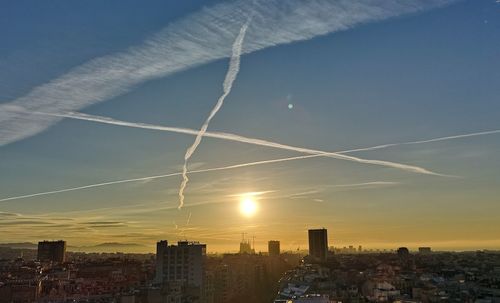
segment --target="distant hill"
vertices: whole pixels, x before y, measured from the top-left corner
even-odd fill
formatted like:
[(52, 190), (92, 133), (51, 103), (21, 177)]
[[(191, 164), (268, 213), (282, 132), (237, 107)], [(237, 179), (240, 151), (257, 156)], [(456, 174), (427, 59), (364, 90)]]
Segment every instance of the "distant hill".
[(147, 246), (139, 244), (133, 243), (126, 243), (110, 242), (106, 242), (108, 243), (103, 243), (95, 245), (89, 246), (82, 246), (78, 247), (74, 246), (68, 248), (68, 250), (78, 252), (122, 252), (126, 253), (133, 252), (151, 252), (151, 248)]
[[(86, 246), (68, 246), (67, 249), (68, 251), (77, 252), (122, 252), (127, 253), (132, 252), (136, 253), (151, 252), (151, 247), (139, 244), (131, 243), (127, 243), (109, 242), (107, 243), (101, 243), (96, 245)], [(16, 249), (28, 249), (37, 250), (37, 244), (29, 242), (23, 242), (21, 243), (0, 243), (0, 247)]]
[(3, 247), (15, 249), (37, 249), (37, 244), (29, 242), (23, 242), (19, 243), (0, 243), (0, 247)]

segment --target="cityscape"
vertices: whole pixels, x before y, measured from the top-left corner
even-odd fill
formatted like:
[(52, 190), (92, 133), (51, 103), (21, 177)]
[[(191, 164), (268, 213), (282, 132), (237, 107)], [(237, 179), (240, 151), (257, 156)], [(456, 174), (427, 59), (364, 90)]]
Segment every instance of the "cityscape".
[(0, 303), (500, 303), (500, 0), (20, 0), (0, 2)]
[(163, 240), (157, 242), (156, 254), (88, 253), (68, 252), (64, 240), (39, 242), (36, 250), (6, 248), (0, 249), (0, 303), (59, 302), (175, 303), (254, 302), (299, 303), (379, 302), (497, 302), (500, 298), (500, 251), (445, 252), (434, 252), (431, 247), (420, 247), (414, 252), (403, 246), (394, 251), (369, 251), (352, 247), (336, 248), (330, 245), (327, 229), (308, 229), (309, 246), (307, 252), (285, 252), (280, 250), (280, 240), (268, 240), (268, 252), (256, 252), (249, 240), (242, 239), (238, 253), (207, 254), (207, 244), (185, 240), (173, 243)]

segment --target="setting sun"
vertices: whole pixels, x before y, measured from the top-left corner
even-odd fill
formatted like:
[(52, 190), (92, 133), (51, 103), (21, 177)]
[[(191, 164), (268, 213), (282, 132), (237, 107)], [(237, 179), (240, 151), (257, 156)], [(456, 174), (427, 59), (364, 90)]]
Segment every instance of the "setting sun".
[(258, 205), (256, 201), (253, 199), (249, 197), (244, 197), (240, 202), (240, 211), (243, 215), (247, 217), (251, 217), (256, 213), (258, 209)]

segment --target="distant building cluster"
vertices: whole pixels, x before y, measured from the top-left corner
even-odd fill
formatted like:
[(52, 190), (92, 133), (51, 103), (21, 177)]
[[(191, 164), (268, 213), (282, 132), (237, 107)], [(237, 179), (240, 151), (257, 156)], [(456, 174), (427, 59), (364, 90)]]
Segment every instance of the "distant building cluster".
[(0, 259), (0, 303), (26, 303), (41, 302), (45, 303), (88, 302), (116, 302), (122, 292), (140, 287), (151, 280), (154, 269), (152, 265), (152, 255), (102, 254), (68, 253), (72, 256), (67, 260), (66, 244), (64, 241), (44, 241), (39, 243), (36, 258), (30, 260), (20, 257), (13, 259)]
[(461, 302), (478, 303), (500, 303), (500, 252), (444, 253), (433, 253), (431, 247), (420, 247), (417, 254), (412, 254), (407, 247), (400, 247), (394, 252), (383, 252), (363, 251), (360, 245), (357, 250), (352, 246), (331, 250), (325, 259), (322, 246), (327, 243), (326, 230), (309, 230), (309, 255), (300, 266), (285, 273), (280, 280), (279, 292), (273, 303), (389, 302), (412, 303)]
[(308, 230), (309, 254), (305, 257), (295, 253), (282, 252), (279, 240), (268, 240), (268, 253), (256, 253), (252, 243), (242, 237), (239, 254), (208, 255), (206, 244), (190, 241), (169, 242), (165, 240), (157, 242), (156, 254), (93, 254), (66, 252), (66, 243), (62, 241), (40, 241), (36, 254), (21, 250), (21, 256), (12, 257), (13, 250), (7, 250), (6, 258), (0, 259), (0, 303), (221, 303), (257, 303), (261, 302), (290, 303), (392, 302), (407, 303), (434, 303), (455, 302), (478, 303), (500, 303), (500, 253), (482, 251), (465, 253), (435, 252), (429, 247), (421, 247), (414, 253), (404, 246), (392, 251), (368, 251), (352, 246), (329, 250), (327, 229)]
[(0, 303), (31, 303), (35, 302), (58, 303), (179, 303), (272, 302), (277, 291), (276, 283), (285, 272), (297, 266), (302, 258), (299, 254), (281, 253), (279, 241), (269, 241), (269, 254), (256, 253), (250, 241), (242, 239), (241, 252), (236, 254), (230, 254), (207, 256), (205, 244), (189, 241), (180, 241), (174, 244), (164, 240), (158, 242), (156, 254), (93, 254), (66, 252), (66, 241), (43, 241), (39, 242), (36, 252), (21, 256), (27, 251), (21, 250), (19, 256), (13, 257), (13, 250), (9, 249), (5, 259), (0, 259)]
[(305, 263), (286, 273), (280, 280), (280, 291), (274, 303), (291, 303), (370, 302), (430, 303), (445, 302), (493, 303), (500, 302), (500, 252), (434, 253), (421, 252), (414, 254), (406, 254), (406, 249), (398, 249), (398, 253), (356, 254), (343, 254), (330, 258), (324, 263), (317, 263), (313, 264)]
[(165, 240), (157, 242), (156, 265), (156, 273), (154, 283), (145, 296), (147, 302), (153, 301), (151, 293), (156, 292), (155, 298), (161, 298), (160, 302), (195, 302), (218, 303), (247, 302), (272, 302), (276, 290), (275, 283), (285, 271), (299, 265), (300, 256), (289, 254), (281, 254), (279, 241), (268, 241), (269, 251), (267, 255), (261, 253), (256, 254), (251, 242), (243, 237), (240, 246), (239, 254), (225, 254), (210, 258), (206, 254), (206, 245), (195, 242), (180, 241), (175, 245), (170, 245)]

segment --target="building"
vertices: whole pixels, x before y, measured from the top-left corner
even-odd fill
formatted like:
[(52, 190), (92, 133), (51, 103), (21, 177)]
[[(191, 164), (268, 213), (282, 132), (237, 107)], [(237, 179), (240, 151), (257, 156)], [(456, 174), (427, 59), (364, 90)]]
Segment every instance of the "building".
[(37, 260), (44, 262), (57, 262), (61, 263), (65, 262), (66, 258), (66, 242), (61, 240), (57, 241), (43, 241), (38, 243)]
[(397, 249), (397, 254), (399, 258), (408, 258), (409, 256), (409, 252), (408, 248), (404, 247), (401, 247)]
[(420, 254), (430, 254), (432, 252), (431, 247), (419, 247), (418, 250)]
[(168, 245), (168, 241), (164, 240), (157, 243), (156, 270), (156, 283), (163, 283), (182, 282), (188, 287), (202, 288), (203, 284), (205, 270), (206, 254), (206, 245), (198, 242), (179, 241), (176, 245)]
[(279, 256), (280, 254), (280, 241), (279, 241), (272, 240), (268, 242), (268, 248), (269, 256)]
[(381, 281), (374, 279), (370, 279), (365, 282), (362, 287), (362, 291), (363, 295), (367, 298), (369, 302), (394, 302), (394, 299), (400, 296), (400, 291), (396, 289), (396, 287), (386, 281)]
[(312, 260), (322, 262), (326, 261), (328, 253), (328, 243), (327, 230), (323, 228), (324, 229), (312, 229), (308, 231), (309, 249), (309, 255)]
[(241, 243), (240, 241), (240, 246), (239, 253), (242, 254), (252, 254), (256, 252), (253, 250), (249, 241), (242, 241)]
[(249, 240), (245, 240), (243, 239), (241, 243), (240, 241), (240, 246), (239, 253), (242, 254), (254, 254), (255, 252), (255, 250), (253, 249)]
[(8, 280), (3, 283), (0, 283), (0, 302), (3, 303), (20, 302), (18, 303), (31, 302), (37, 302), (40, 297), (42, 288), (41, 284), (41, 280), (38, 278), (34, 278), (30, 279), (16, 279)]
[(159, 284), (163, 282), (164, 276), (165, 258), (161, 257), (165, 255), (166, 250), (168, 247), (168, 241), (166, 240), (162, 240), (156, 243), (156, 265), (155, 278), (155, 282)]

